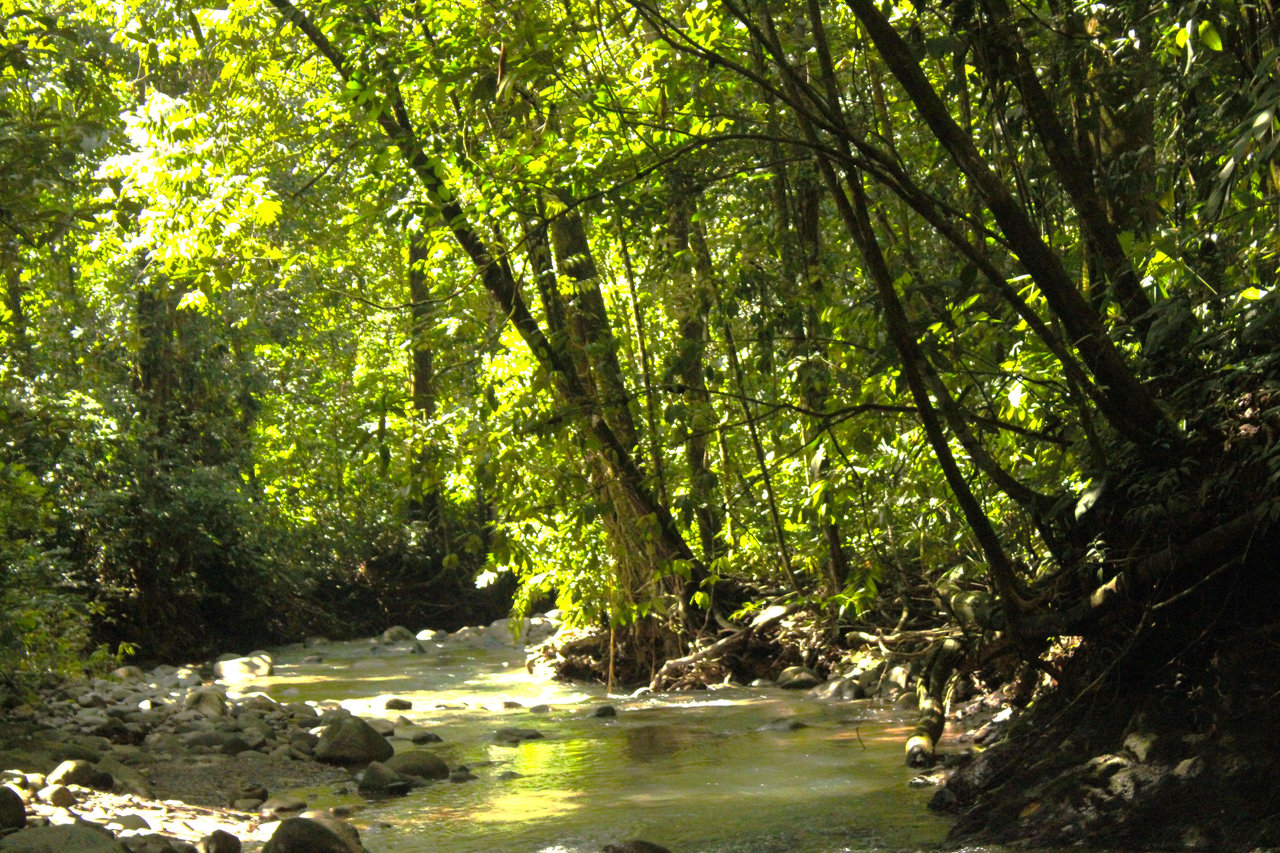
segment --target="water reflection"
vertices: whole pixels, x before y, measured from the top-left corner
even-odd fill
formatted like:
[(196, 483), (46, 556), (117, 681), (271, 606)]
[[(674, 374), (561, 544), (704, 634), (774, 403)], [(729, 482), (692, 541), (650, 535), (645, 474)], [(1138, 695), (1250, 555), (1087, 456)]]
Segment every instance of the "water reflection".
[[(901, 755), (903, 717), (862, 705), (827, 705), (782, 691), (741, 689), (644, 698), (606, 697), (598, 686), (557, 684), (531, 679), (516, 652), (431, 649), (431, 653), (369, 656), (367, 644), (341, 644), (324, 650), (322, 663), (302, 663), (302, 654), (286, 652), (275, 676), (249, 686), (290, 701), (336, 699), (357, 713), (384, 717), (387, 696), (409, 699), (413, 708), (399, 713), (445, 738), (429, 747), (453, 766), (467, 764), (479, 779), (461, 784), (441, 782), (400, 798), (365, 803), (355, 820), (369, 849), (378, 853), (496, 851), (599, 851), (609, 842), (641, 836), (679, 851), (832, 853), (836, 851), (902, 851), (939, 846), (948, 825), (923, 808), (929, 792), (911, 789)], [(493, 732), (502, 727), (537, 728), (545, 737), (509, 746), (493, 742)], [(312, 790), (308, 801), (320, 807), (358, 802), (354, 794)], [(605, 700), (619, 708), (617, 717), (596, 718), (590, 711)], [(779, 719), (804, 723), (799, 729), (768, 726)], [(547, 713), (531, 713), (530, 706), (548, 704)]]

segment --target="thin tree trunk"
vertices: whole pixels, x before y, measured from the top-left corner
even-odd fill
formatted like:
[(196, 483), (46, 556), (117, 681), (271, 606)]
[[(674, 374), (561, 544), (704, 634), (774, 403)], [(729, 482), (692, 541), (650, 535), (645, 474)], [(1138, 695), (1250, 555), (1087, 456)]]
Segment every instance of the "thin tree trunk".
[[(817, 413), (826, 412), (829, 396), (830, 377), (825, 362), (827, 329), (821, 318), (818, 306), (824, 294), (821, 266), (820, 193), (816, 176), (802, 173), (794, 183), (796, 190), (795, 234), (799, 242), (802, 283), (806, 293), (804, 325), (799, 355), (805, 361), (800, 376), (801, 402), (808, 411)], [(827, 548), (827, 568), (833, 594), (840, 592), (849, 579), (850, 569), (841, 533), (827, 499), (815, 509)], [(822, 453), (822, 442), (810, 434), (812, 426), (806, 418), (804, 442), (814, 446), (807, 468), (813, 478), (820, 481), (828, 479), (830, 464), (828, 456)]]
[(654, 383), (652, 365), (647, 343), (647, 326), (637, 292), (632, 261), (625, 233), (620, 226), (618, 236), (635, 328), (636, 346), (641, 362), (650, 462), (655, 474), (658, 499), (665, 504), (667, 500), (666, 481), (662, 448), (662, 430), (657, 411), (657, 390)]
[(704, 373), (708, 332), (707, 321), (712, 301), (710, 280), (699, 273), (691, 242), (694, 203), (691, 189), (676, 169), (669, 172), (671, 203), (668, 220), (668, 245), (672, 256), (679, 300), (680, 339), (677, 343), (676, 367), (688, 413), (686, 432), (683, 437), (690, 481), (689, 490), (698, 527), (703, 560), (710, 565), (721, 550), (719, 539), (723, 522), (715, 476), (710, 467), (708, 449), (716, 416), (711, 404)]
[(11, 350), (21, 370), (25, 373), (30, 369), (31, 349), (24, 303), (26, 289), (22, 280), (23, 264), (17, 239), (4, 242), (0, 247), (0, 266), (2, 266), (5, 282), (5, 303), (9, 316), (10, 340)]
[[(412, 382), (411, 401), (415, 420), (423, 433), (435, 416), (437, 403), (433, 349), (429, 343), (428, 334), (433, 318), (433, 304), (426, 276), (428, 253), (424, 234), (414, 232), (409, 235), (407, 276), (410, 301), (410, 342)], [(412, 468), (408, 514), (411, 520), (424, 522), (433, 529), (440, 521), (440, 501), (436, 472), (431, 470), (431, 451), (423, 434)]]

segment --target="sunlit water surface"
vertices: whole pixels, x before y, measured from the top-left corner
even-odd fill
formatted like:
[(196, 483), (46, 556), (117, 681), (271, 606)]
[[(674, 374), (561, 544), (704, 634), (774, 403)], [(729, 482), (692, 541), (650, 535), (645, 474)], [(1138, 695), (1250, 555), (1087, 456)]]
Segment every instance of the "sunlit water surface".
[[(376, 853), (494, 851), (600, 851), (606, 843), (640, 837), (678, 851), (833, 853), (837, 851), (909, 851), (942, 849), (948, 823), (924, 807), (931, 790), (910, 788), (901, 750), (908, 716), (866, 702), (826, 704), (781, 690), (740, 688), (642, 697), (606, 696), (603, 687), (538, 680), (525, 673), (522, 651), (462, 649), (427, 643), (427, 654), (371, 654), (367, 643), (325, 646), (323, 663), (304, 664), (302, 649), (285, 649), (278, 656), (275, 676), (249, 686), (286, 701), (335, 699), (356, 713), (394, 718), (401, 714), (441, 735), (443, 742), (429, 746), (452, 766), (467, 764), (479, 779), (463, 783), (440, 782), (396, 798), (366, 802), (354, 793), (322, 789), (305, 792), (312, 806), (363, 804), (354, 820), (368, 849)], [(502, 727), (534, 728), (545, 736), (509, 747), (492, 742), (493, 732)], [(393, 695), (411, 701), (412, 711), (385, 711), (385, 700)], [(764, 728), (779, 720), (798, 720), (805, 727), (782, 731)], [(605, 702), (618, 708), (616, 717), (593, 718), (592, 711)], [(545, 713), (530, 712), (530, 706), (549, 705)]]

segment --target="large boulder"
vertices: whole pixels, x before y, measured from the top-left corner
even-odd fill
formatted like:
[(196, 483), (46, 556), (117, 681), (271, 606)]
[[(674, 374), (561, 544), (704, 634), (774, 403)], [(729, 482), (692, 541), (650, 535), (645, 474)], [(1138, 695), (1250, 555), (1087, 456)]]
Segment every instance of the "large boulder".
[(345, 715), (326, 727), (315, 747), (314, 754), (318, 760), (333, 764), (346, 765), (368, 764), (373, 761), (385, 761), (393, 755), (394, 749), (387, 739), (359, 717)]
[(445, 779), (449, 777), (449, 768), (443, 759), (428, 750), (405, 750), (390, 757), (384, 761), (386, 766), (399, 773), (429, 779)]
[(217, 679), (227, 682), (235, 682), (270, 676), (273, 671), (273, 660), (271, 655), (264, 651), (256, 651), (244, 657), (236, 657), (220, 660), (214, 664), (214, 674)]
[[(0, 851), (7, 853), (85, 853), (129, 853), (128, 849), (106, 829), (89, 823), (75, 823), (52, 826), (28, 827), (0, 839)], [(350, 853), (344, 849), (339, 853)]]
[(266, 844), (262, 849), (262, 853), (357, 853), (362, 849), (358, 846), (353, 848), (349, 842), (332, 829), (317, 820), (299, 817), (287, 819), (281, 822)]

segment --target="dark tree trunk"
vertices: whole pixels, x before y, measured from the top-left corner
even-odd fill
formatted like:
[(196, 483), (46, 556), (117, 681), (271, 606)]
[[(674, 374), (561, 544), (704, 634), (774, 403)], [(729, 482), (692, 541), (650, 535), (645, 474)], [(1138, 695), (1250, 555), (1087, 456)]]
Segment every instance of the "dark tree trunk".
[[(410, 302), (410, 342), (412, 382), (411, 402), (416, 422), (425, 427), (435, 417), (437, 401), (435, 382), (434, 353), (428, 335), (433, 318), (433, 303), (425, 272), (428, 255), (424, 235), (412, 232), (409, 237), (407, 274)], [(408, 514), (410, 520), (421, 521), (433, 528), (440, 523), (440, 500), (436, 474), (432, 469), (431, 450), (424, 439), (412, 468)]]

